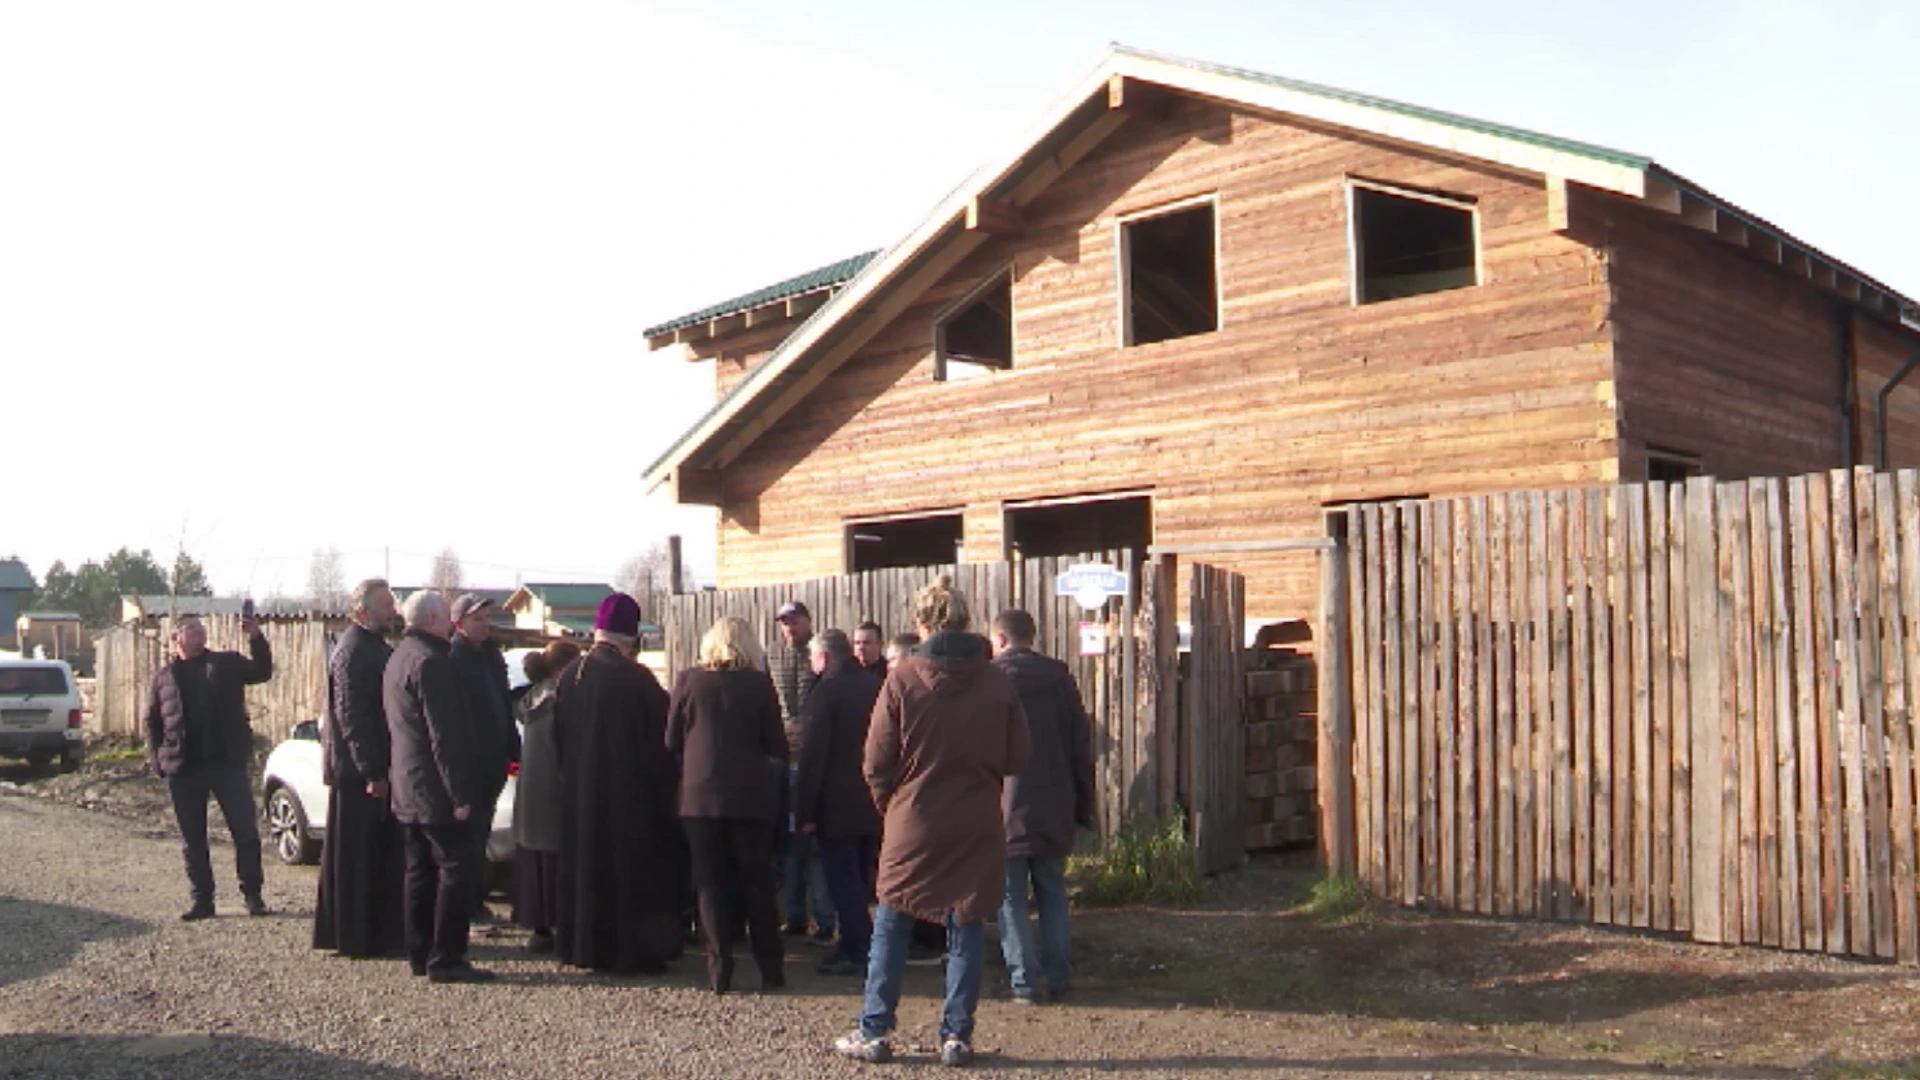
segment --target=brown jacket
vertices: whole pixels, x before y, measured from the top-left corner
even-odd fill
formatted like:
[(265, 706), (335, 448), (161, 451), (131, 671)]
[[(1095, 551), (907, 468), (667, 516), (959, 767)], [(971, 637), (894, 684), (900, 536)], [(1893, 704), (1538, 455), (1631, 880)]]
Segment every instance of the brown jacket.
[(774, 685), (766, 673), (756, 669), (717, 670), (694, 668), (681, 671), (673, 688), (665, 738), (668, 751), (682, 756), (679, 813), (681, 817), (765, 821), (772, 817), (773, 794), (767, 782), (767, 758), (787, 759), (789, 753)]
[(963, 922), (985, 921), (999, 907), (1004, 890), (1006, 847), (1001, 805), (1003, 780), (1025, 768), (1030, 749), (1026, 719), (1010, 679), (988, 661), (986, 641), (973, 633), (943, 632), (932, 637), (892, 671), (875, 704), (866, 743), (865, 773), (875, 804), (884, 817), (877, 885), (879, 901), (919, 919), (942, 923), (951, 911)]

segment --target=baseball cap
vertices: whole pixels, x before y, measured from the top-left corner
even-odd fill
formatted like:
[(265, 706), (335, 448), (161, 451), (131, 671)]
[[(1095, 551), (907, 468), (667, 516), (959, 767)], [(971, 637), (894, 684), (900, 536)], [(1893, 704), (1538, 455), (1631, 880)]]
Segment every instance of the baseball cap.
[(469, 593), (462, 595), (455, 600), (451, 609), (452, 619), (457, 622), (473, 612), (492, 606), (493, 600)]
[(810, 612), (804, 603), (794, 600), (790, 600), (782, 605), (778, 610), (776, 617), (777, 622), (785, 621), (790, 618), (810, 618)]

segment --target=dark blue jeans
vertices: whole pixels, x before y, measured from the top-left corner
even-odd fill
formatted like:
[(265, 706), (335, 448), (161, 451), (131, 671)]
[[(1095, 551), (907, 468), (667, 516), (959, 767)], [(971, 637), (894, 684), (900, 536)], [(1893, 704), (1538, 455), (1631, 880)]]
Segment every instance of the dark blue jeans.
[[(1065, 886), (1065, 858), (1011, 857), (1007, 860), (1005, 894), (998, 918), (1003, 956), (1007, 963), (1012, 990), (1029, 996), (1043, 989), (1050, 993), (1066, 991), (1069, 981), (1069, 909)], [(1037, 910), (1039, 926), (1038, 950), (1028, 915), (1029, 886)]]
[[(881, 903), (875, 908), (874, 927), (863, 1006), (858, 1022), (860, 1033), (871, 1040), (891, 1033), (896, 1025), (895, 1012), (901, 993), (908, 948), (915, 920)], [(945, 995), (939, 1034), (972, 1042), (974, 1020), (981, 989), (984, 947), (984, 922), (958, 922), (950, 912), (947, 925), (948, 953), (945, 974)]]
[(193, 902), (211, 904), (216, 888), (210, 857), (208, 833), (208, 797), (217, 801), (233, 840), (240, 890), (243, 895), (258, 895), (264, 883), (257, 812), (246, 767), (222, 762), (191, 763), (165, 777), (182, 839), (182, 847)]
[(860, 966), (867, 965), (872, 928), (867, 902), (872, 892), (877, 850), (877, 837), (823, 838), (819, 839), (819, 860), (825, 874), (827, 889), (835, 909), (839, 934), (838, 953), (846, 959)]

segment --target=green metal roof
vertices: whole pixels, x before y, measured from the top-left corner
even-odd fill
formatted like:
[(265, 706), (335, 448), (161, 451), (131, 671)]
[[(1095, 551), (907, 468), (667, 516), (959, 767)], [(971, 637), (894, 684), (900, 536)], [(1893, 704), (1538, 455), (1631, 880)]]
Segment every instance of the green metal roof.
[(870, 251), (788, 279), (643, 330), (643, 336), (651, 337), (800, 295), (840, 285), (850, 280), (880, 252)]
[(1641, 155), (1486, 121), (1448, 112), (1275, 75), (1115, 44), (1115, 52), (1147, 60), (1175, 64), (1186, 68), (1283, 88), (1364, 107), (1377, 109), (1480, 133), (1600, 160), (1629, 168), (1644, 169), (1653, 164), (1652, 159)]
[(611, 587), (603, 584), (537, 583), (523, 586), (528, 592), (537, 597), (550, 608), (593, 608), (614, 591)]

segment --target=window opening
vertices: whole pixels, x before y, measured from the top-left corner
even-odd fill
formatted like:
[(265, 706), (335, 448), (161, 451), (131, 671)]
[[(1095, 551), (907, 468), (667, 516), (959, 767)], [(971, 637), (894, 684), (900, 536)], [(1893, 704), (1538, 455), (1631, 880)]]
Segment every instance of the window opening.
[(845, 527), (848, 571), (854, 573), (870, 570), (952, 564), (959, 563), (963, 538), (962, 515), (950, 513), (850, 523)]
[(1214, 203), (1209, 200), (1200, 205), (1123, 222), (1125, 310), (1128, 344), (1140, 345), (1214, 331), (1219, 326)]
[(1013, 359), (1013, 337), (1011, 303), (1011, 276), (1010, 272), (998, 275), (936, 323), (936, 379), (943, 381), (964, 379), (1011, 368)]
[(1401, 193), (1355, 184), (1351, 188), (1357, 303), (1366, 304), (1477, 285), (1476, 217), (1471, 205)]
[(1152, 540), (1150, 496), (1133, 496), (1060, 503), (1006, 507), (1004, 517), (1007, 551), (1025, 557), (1055, 557), (1116, 550), (1132, 550), (1143, 556)]

